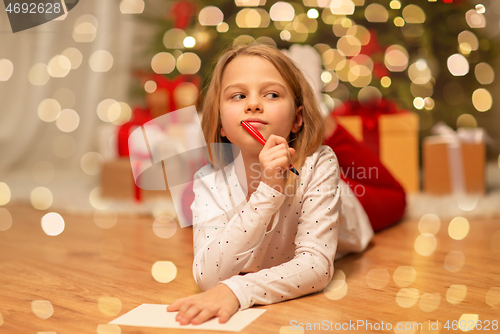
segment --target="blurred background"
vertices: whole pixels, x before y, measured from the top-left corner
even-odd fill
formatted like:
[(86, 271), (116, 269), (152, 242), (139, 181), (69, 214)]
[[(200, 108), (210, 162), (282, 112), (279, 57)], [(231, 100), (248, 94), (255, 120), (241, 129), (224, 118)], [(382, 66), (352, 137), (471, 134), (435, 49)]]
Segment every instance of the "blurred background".
[[(419, 217), (429, 212), (441, 215), (498, 215), (500, 196), (500, 114), (498, 73), (500, 49), (500, 0), (299, 0), (292, 2), (261, 0), (179, 0), (82, 0), (62, 18), (13, 34), (2, 3), (0, 13), (0, 206), (22, 201), (40, 210), (64, 210), (109, 215), (119, 212), (188, 215), (192, 193), (186, 190), (182, 213), (172, 207), (169, 191), (140, 190), (134, 183), (129, 156), (128, 136), (133, 129), (155, 118), (198, 103), (216, 57), (224, 47), (234, 44), (263, 43), (274, 45), (283, 50), (302, 67), (313, 85), (325, 116), (332, 112), (355, 137), (373, 148), (409, 193), (408, 217)], [(176, 117), (157, 134), (171, 152), (182, 152), (193, 146), (193, 137), (197, 132), (197, 119)]]

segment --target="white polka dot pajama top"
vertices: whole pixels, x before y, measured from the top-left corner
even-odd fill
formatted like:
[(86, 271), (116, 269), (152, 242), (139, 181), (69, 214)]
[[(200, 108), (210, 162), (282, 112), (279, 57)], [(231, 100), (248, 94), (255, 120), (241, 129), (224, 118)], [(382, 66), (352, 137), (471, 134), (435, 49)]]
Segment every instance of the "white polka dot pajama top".
[[(329, 146), (320, 146), (312, 155), (308, 156), (303, 166), (299, 171), (300, 176), (295, 196), (281, 193), (261, 182), (248, 200), (236, 176), (234, 162), (225, 168), (225, 176), (221, 171), (213, 173), (211, 165), (204, 166), (196, 173), (193, 186), (195, 199), (191, 207), (193, 214), (194, 252), (193, 275), (200, 289), (204, 291), (220, 283), (226, 284), (234, 293), (240, 302), (240, 309), (246, 309), (255, 304), (270, 304), (294, 298), (322, 290), (332, 280), (334, 269), (334, 259), (351, 252), (360, 252), (364, 250), (373, 236), (373, 231), (366, 215), (358, 200), (339, 176), (339, 168), (336, 156)], [(268, 232), (268, 224), (272, 224)]]

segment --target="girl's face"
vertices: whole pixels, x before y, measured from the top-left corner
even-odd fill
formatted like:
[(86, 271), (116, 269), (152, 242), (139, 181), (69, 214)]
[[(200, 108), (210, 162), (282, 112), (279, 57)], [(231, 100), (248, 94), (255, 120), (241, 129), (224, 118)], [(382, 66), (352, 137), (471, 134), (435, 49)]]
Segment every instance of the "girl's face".
[(244, 55), (235, 57), (226, 67), (222, 76), (220, 103), (220, 112), (222, 124), (222, 136), (226, 136), (230, 141), (244, 151), (248, 151), (258, 154), (262, 148), (261, 144), (246, 131), (239, 123), (243, 120), (247, 120), (267, 139), (271, 134), (278, 135), (288, 140), (290, 131), (297, 132), (302, 124), (302, 106), (296, 107), (291, 89), (271, 62), (261, 57)]

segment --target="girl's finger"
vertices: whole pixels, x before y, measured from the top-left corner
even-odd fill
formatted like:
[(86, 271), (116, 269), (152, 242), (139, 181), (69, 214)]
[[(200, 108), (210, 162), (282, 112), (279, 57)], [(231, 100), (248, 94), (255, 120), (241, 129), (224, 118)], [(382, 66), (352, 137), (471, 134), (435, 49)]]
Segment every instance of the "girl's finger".
[(190, 323), (192, 319), (198, 315), (202, 310), (197, 304), (193, 304), (183, 315), (183, 319), (185, 320), (184, 324)]
[(218, 313), (219, 323), (226, 323), (228, 321), (232, 314), (229, 311), (221, 309)]
[(200, 324), (210, 319), (215, 316), (214, 312), (207, 309), (203, 309), (197, 316), (192, 319), (191, 323), (194, 324)]
[(182, 299), (177, 299), (175, 302), (170, 305), (167, 306), (167, 312), (169, 312), (178, 311), (182, 302)]

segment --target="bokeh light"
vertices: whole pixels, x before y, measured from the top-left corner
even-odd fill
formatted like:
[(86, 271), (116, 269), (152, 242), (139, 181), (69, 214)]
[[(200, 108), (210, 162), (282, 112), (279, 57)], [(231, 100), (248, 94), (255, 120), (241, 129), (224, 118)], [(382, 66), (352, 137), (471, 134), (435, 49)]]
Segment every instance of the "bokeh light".
[(348, 289), (348, 285), (346, 281), (346, 277), (345, 273), (341, 270), (335, 270), (334, 275), (332, 279), (328, 285), (324, 288), (323, 292), (326, 297), (331, 300), (339, 300), (343, 298), (347, 293)]
[(444, 267), (447, 271), (455, 273), (461, 270), (463, 267), (465, 263), (465, 256), (463, 252), (459, 251), (452, 251), (447, 254), (447, 255), (444, 261)]
[(424, 99), (420, 97), (418, 97), (413, 100), (413, 104), (415, 108), (420, 110), (424, 108), (425, 104)]
[(58, 129), (64, 132), (71, 132), (75, 130), (79, 126), (80, 118), (77, 112), (71, 109), (65, 109), (63, 110), (62, 110), (59, 116), (56, 121), (56, 125)]
[(404, 19), (406, 23), (415, 24), (420, 24), (425, 22), (426, 18), (425, 12), (418, 6), (413, 4), (410, 4), (405, 7), (402, 12), (403, 18)]
[(448, 227), (448, 233), (451, 238), (455, 240), (461, 240), (465, 238), (469, 232), (470, 227), (467, 219), (462, 217), (453, 218)]
[(423, 59), (419, 59), (411, 65), (408, 69), (408, 75), (411, 81), (416, 84), (420, 85), (424, 85), (428, 83), (431, 79), (432, 77), (432, 73), (425, 60)]
[(203, 8), (202, 8), (200, 12), (199, 11), (198, 19), (201, 25), (208, 26), (216, 26), (223, 22), (224, 16), (223, 12), (217, 7), (215, 6), (207, 6)]
[(49, 62), (48, 67), (48, 72), (50, 76), (59, 78), (66, 77), (70, 71), (71, 69), (71, 64), (70, 60), (66, 57), (62, 55), (57, 55), (52, 58)]
[(385, 52), (384, 63), (388, 70), (392, 72), (402, 72), (407, 68), (409, 59), (409, 55), (407, 50), (403, 47), (399, 45), (392, 45), (387, 48)]
[(124, 102), (116, 102), (112, 104), (111, 104), (107, 110), (107, 117), (110, 122), (116, 125), (121, 125), (129, 121), (132, 117), (132, 110), (130, 106), (126, 103)]
[(122, 14), (139, 14), (143, 13), (145, 6), (144, 0), (122, 0), (120, 3), (120, 10)]
[(6, 231), (10, 229), (12, 226), (13, 221), (10, 212), (5, 208), (0, 208), (0, 232)]
[(165, 52), (160, 52), (153, 57), (151, 62), (151, 66), (154, 72), (160, 74), (167, 74), (171, 72), (175, 69), (175, 63), (176, 61), (174, 57), (171, 53)]
[(351, 15), (354, 13), (355, 7), (354, 3), (350, 0), (332, 0), (330, 4), (330, 11), (335, 15)]
[(54, 309), (50, 301), (46, 300), (35, 300), (31, 302), (31, 309), (34, 314), (39, 318), (43, 319), (47, 319), (51, 317), (54, 313)]
[(368, 5), (365, 10), (365, 17), (368, 22), (387, 22), (388, 18), (389, 18), (389, 14), (387, 10), (383, 5), (377, 3), (373, 3), (369, 5)]
[(110, 324), (99, 324), (97, 327), (97, 334), (121, 334), (121, 329), (118, 325)]
[(115, 316), (121, 311), (122, 305), (120, 298), (103, 296), (99, 298), (98, 303), (98, 308), (101, 313), (107, 316)]
[(472, 28), (484, 28), (486, 25), (486, 20), (483, 14), (482, 13), (478, 13), (476, 10), (472, 9), (466, 12), (466, 20), (468, 25)]
[(187, 36), (186, 32), (184, 30), (176, 28), (173, 28), (165, 32), (163, 39), (163, 43), (167, 49), (183, 49), (184, 47), (184, 43), (183, 45), (184, 40)]
[(217, 32), (222, 33), (224, 33), (228, 31), (229, 29), (229, 25), (225, 22), (223, 22), (218, 25), (217, 26), (216, 28)]
[(395, 271), (393, 275), (393, 279), (396, 284), (400, 287), (407, 287), (411, 285), (415, 280), (417, 275), (417, 272), (414, 267), (410, 266), (399, 266)]
[(427, 312), (432, 312), (436, 310), (439, 306), (441, 302), (441, 295), (438, 293), (424, 293), (420, 298), (419, 302), (419, 306), (422, 311)]
[(54, 99), (45, 99), (39, 104), (38, 109), (38, 115), (40, 119), (46, 122), (52, 122), (56, 120), (59, 116), (61, 112), (61, 107), (58, 101)]
[(396, 300), (397, 304), (401, 307), (405, 308), (409, 308), (415, 305), (418, 301), (420, 295), (418, 290), (414, 288), (403, 288), (397, 293)]
[(11, 198), (11, 192), (10, 188), (6, 183), (2, 182), (0, 182), (0, 205), (4, 205), (10, 202)]
[(317, 9), (313, 8), (312, 8), (307, 11), (307, 16), (312, 19), (317, 19), (319, 17), (319, 13)]
[(401, 2), (397, 0), (391, 0), (390, 4), (389, 5), (391, 9), (400, 9), (401, 7)]
[(418, 224), (418, 228), (420, 233), (429, 233), (435, 235), (439, 232), (441, 226), (441, 222), (439, 217), (437, 215), (428, 213), (430, 214), (426, 214), (421, 217)]
[(91, 175), (96, 175), (100, 173), (102, 169), (103, 158), (102, 155), (96, 152), (89, 152), (82, 156), (80, 163), (80, 165), (82, 169), (86, 174)]
[(414, 247), (415, 251), (420, 255), (424, 256), (428, 256), (432, 254), (435, 250), (437, 246), (437, 241), (436, 237), (432, 234), (428, 233), (421, 233), (417, 238), (415, 242)]
[(101, 197), (101, 187), (96, 187), (90, 192), (89, 197), (89, 202), (95, 209), (102, 210), (107, 210), (112, 204), (110, 201), (106, 200)]
[(96, 36), (98, 24), (97, 20), (92, 14), (86, 14), (79, 17), (75, 22), (73, 31), (72, 36), (74, 41), (80, 43), (88, 43), (93, 42)]
[(390, 87), (392, 82), (390, 78), (391, 77), (385, 76), (381, 78), (380, 83), (381, 81), (381, 86), (385, 88), (386, 88)]
[(500, 304), (500, 287), (491, 287), (486, 294), (485, 299), (486, 304), (492, 307), (494, 307)]
[(198, 72), (201, 66), (201, 60), (197, 54), (189, 52), (186, 52), (179, 56), (176, 61), (176, 65), (179, 72), (183, 74), (194, 74)]
[(358, 96), (358, 100), (362, 105), (366, 106), (375, 105), (379, 105), (382, 100), (382, 94), (378, 88), (371, 86), (366, 86), (359, 91)]
[(47, 235), (52, 236), (56, 236), (60, 234), (64, 231), (65, 225), (65, 224), (64, 220), (60, 214), (53, 212), (51, 212), (44, 215), (41, 220), (41, 225), (43, 230)]
[(270, 16), (273, 21), (292, 21), (295, 15), (295, 11), (292, 5), (289, 3), (281, 1), (279, 1), (270, 7)]
[(151, 272), (154, 279), (159, 282), (162, 283), (167, 283), (172, 281), (176, 277), (177, 273), (177, 268), (173, 262), (169, 261), (158, 261), (153, 264)]
[(105, 50), (97, 50), (90, 56), (89, 60), (89, 64), (91, 68), (94, 72), (105, 72), (109, 71), (112, 67), (114, 62), (113, 57), (110, 52), (109, 52)]
[(187, 36), (184, 40), (183, 43), (184, 47), (189, 48), (193, 48), (196, 44), (196, 40), (195, 38), (191, 36)]
[(82, 54), (81, 53), (78, 49), (69, 47), (71, 48), (66, 49), (60, 54), (65, 57), (70, 61), (71, 65), (71, 69), (76, 69), (81, 65), (83, 58)]
[(153, 231), (156, 236), (160, 238), (165, 239), (172, 237), (176, 232), (177, 228), (177, 225), (175, 221), (172, 217), (166, 215), (162, 215), (155, 219), (155, 220), (153, 224)]
[(488, 90), (487, 90), (483, 88), (479, 88), (473, 92), (472, 99), (473, 104), (476, 109), (481, 112), (487, 111), (492, 108), (493, 101), (492, 97)]
[(494, 81), (495, 77), (495, 73), (493, 68), (488, 64), (484, 62), (477, 64), (475, 68), (475, 75), (478, 82), (484, 85), (490, 84)]
[(96, 111), (99, 118), (100, 119), (105, 122), (110, 122), (108, 115), (108, 111), (110, 107), (116, 103), (117, 103), (117, 101), (113, 99), (105, 99), (98, 104), (97, 107)]
[(448, 289), (446, 295), (446, 297), (447, 301), (451, 304), (458, 304), (463, 301), (466, 297), (467, 293), (467, 287), (464, 285), (451, 285)]
[(394, 22), (394, 25), (398, 27), (403, 27), (405, 24), (405, 22), (403, 18), (401, 17), (396, 17), (393, 22)]
[(155, 92), (157, 88), (157, 86), (156, 82), (152, 80), (149, 80), (145, 82), (144, 87), (144, 89), (147, 93), (151, 93), (150, 94)]
[(448, 69), (452, 75), (457, 76), (462, 76), (466, 75), (469, 71), (469, 63), (467, 59), (462, 55), (458, 54), (454, 54), (448, 58), (447, 63)]
[(103, 229), (107, 229), (111, 228), (116, 225), (116, 224), (118, 220), (118, 216), (115, 210), (95, 210), (93, 216), (94, 223), (99, 227)]
[(6, 59), (0, 59), (0, 81), (8, 81), (11, 77), (13, 73), (14, 68), (13, 64), (10, 60)]
[(30, 194), (30, 201), (32, 205), (35, 209), (41, 210), (45, 210), (51, 207), (53, 203), (53, 197), (52, 193), (48, 188), (44, 187), (38, 187), (34, 189), (33, 189)]
[(469, 114), (461, 114), (457, 119), (457, 128), (464, 127), (473, 128), (477, 128), (478, 125), (476, 120), (475, 117)]
[(381, 290), (385, 287), (386, 287), (390, 280), (390, 275), (387, 269), (373, 269), (371, 270), (370, 270), (366, 277), (366, 281), (368, 286), (373, 289), (377, 290)]
[(36, 86), (42, 86), (46, 84), (50, 78), (50, 76), (48, 72), (48, 67), (46, 64), (40, 63), (36, 63), (38, 64), (35, 64), (31, 67), (29, 72), (28, 77), (30, 83)]

